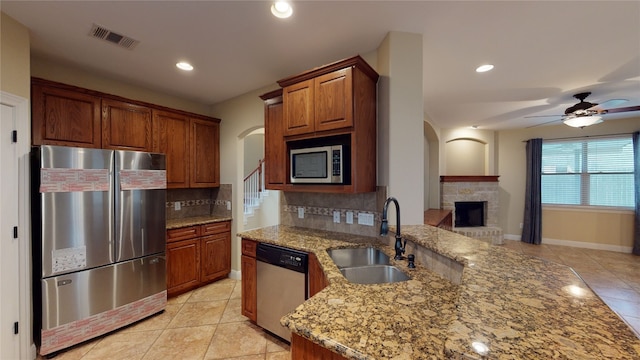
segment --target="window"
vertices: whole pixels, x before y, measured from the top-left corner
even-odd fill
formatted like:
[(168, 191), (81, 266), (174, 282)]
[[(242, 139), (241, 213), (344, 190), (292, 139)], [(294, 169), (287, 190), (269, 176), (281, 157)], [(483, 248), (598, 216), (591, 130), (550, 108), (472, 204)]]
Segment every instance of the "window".
[(632, 138), (630, 134), (625, 136), (590, 138), (566, 140), (552, 140), (543, 142), (542, 153), (542, 204), (556, 204), (586, 206), (626, 207), (632, 208), (635, 204), (634, 199), (634, 168)]

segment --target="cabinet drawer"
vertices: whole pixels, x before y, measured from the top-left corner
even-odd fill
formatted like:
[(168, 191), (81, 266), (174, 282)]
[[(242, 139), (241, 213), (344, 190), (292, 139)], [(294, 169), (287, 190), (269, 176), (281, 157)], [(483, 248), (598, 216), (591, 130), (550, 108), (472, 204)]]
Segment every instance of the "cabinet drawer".
[(219, 222), (201, 225), (201, 234), (203, 235), (207, 235), (219, 233), (226, 232), (230, 231), (230, 223), (229, 221), (225, 221), (223, 222)]
[(167, 230), (167, 242), (173, 242), (181, 240), (191, 239), (200, 236), (201, 232), (200, 226), (192, 226), (190, 227), (186, 227), (174, 229)]
[(242, 254), (248, 256), (256, 258), (256, 252), (257, 242), (251, 240), (243, 239), (242, 240)]

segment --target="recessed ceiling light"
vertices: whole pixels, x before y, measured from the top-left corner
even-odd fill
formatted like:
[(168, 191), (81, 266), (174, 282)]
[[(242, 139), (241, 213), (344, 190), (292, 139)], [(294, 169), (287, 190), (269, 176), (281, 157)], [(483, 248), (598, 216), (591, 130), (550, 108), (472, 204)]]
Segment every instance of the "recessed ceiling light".
[(275, 1), (273, 5), (271, 7), (271, 11), (273, 15), (279, 18), (287, 18), (291, 16), (293, 12), (292, 8), (288, 1), (278, 0), (280, 1)]
[(186, 62), (178, 62), (177, 64), (176, 62), (176, 67), (177, 67), (182, 70), (187, 71), (191, 71), (193, 70), (193, 66), (190, 64)]
[(476, 72), (486, 72), (492, 70), (494, 67), (494, 65), (488, 64), (487, 64), (479, 66), (476, 70)]

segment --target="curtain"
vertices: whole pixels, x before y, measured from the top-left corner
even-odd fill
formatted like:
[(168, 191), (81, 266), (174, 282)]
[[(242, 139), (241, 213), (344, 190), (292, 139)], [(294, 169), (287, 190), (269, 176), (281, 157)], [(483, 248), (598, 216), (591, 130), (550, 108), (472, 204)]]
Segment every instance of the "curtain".
[(537, 138), (528, 140), (526, 144), (526, 177), (525, 204), (523, 224), (523, 229), (521, 239), (522, 242), (539, 245), (541, 243), (542, 217), (541, 211), (542, 207), (541, 202), (541, 182), (542, 160), (542, 139)]
[(632, 136), (633, 143), (634, 161), (634, 178), (635, 200), (635, 210), (634, 229), (633, 250), (633, 254), (640, 255), (640, 132), (635, 132)]

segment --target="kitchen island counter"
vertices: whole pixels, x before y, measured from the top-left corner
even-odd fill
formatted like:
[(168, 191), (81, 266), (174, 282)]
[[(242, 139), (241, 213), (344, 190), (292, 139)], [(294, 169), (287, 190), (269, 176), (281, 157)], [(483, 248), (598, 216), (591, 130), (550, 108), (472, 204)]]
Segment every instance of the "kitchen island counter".
[(406, 261), (391, 262), (413, 278), (408, 281), (388, 284), (364, 285), (348, 283), (325, 251), (332, 248), (374, 245), (390, 255), (394, 252), (385, 239), (291, 227), (279, 225), (240, 233), (239, 237), (315, 253), (330, 285), (283, 318), (281, 322), (295, 334), (350, 359), (490, 359), (497, 358), (524, 359), (558, 358), (563, 359), (640, 359), (640, 341), (629, 327), (594, 294), (571, 268), (510, 250), (427, 225), (403, 226), (402, 236), (420, 247), (441, 255), (463, 266), (460, 283), (454, 283), (429, 270), (418, 261), (416, 270), (407, 268)]

